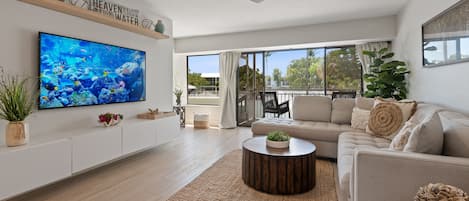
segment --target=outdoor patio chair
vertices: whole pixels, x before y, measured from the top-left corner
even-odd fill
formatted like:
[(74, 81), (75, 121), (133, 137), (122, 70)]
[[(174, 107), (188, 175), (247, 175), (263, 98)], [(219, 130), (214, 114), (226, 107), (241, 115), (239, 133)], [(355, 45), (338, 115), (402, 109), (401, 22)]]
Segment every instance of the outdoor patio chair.
[(343, 92), (345, 91), (339, 92), (341, 91), (336, 91), (332, 93), (332, 99), (339, 98), (356, 98), (356, 91), (351, 91)]
[(277, 93), (275, 92), (260, 92), (261, 98), (262, 98), (263, 108), (263, 117), (265, 117), (266, 113), (271, 113), (276, 114), (278, 118), (279, 116), (283, 114), (288, 113), (288, 117), (291, 118), (289, 105), (289, 101), (288, 100), (280, 104), (278, 102)]

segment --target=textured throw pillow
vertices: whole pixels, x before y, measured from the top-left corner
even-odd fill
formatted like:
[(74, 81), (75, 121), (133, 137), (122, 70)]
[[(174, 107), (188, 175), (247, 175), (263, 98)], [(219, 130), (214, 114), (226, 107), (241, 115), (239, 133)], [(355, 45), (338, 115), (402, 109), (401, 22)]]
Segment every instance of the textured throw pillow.
[(397, 151), (403, 151), (404, 148), (407, 143), (410, 136), (413, 130), (416, 126), (416, 124), (412, 122), (409, 119), (409, 121), (405, 123), (404, 127), (402, 127), (402, 128), (397, 135), (393, 138), (389, 148), (392, 150)]
[(381, 103), (392, 103), (400, 107), (403, 113), (404, 121), (406, 121), (410, 119), (416, 111), (417, 109), (417, 102), (412, 100), (405, 100), (397, 101), (390, 99), (388, 99), (376, 98), (374, 105), (375, 106)]
[(431, 154), (442, 154), (443, 145), (444, 141), (443, 130), (441, 123), (440, 118), (437, 112), (435, 112), (431, 115), (430, 115), (424, 120), (417, 125), (413, 130), (403, 151), (408, 152), (413, 152)]
[(366, 131), (367, 132), (374, 135), (391, 140), (395, 137), (404, 125), (407, 120), (415, 113), (417, 105), (416, 101), (403, 101), (401, 102), (384, 100), (379, 98), (375, 100), (375, 105), (371, 111), (370, 117)]
[(357, 107), (353, 108), (353, 109), (351, 121), (351, 127), (357, 129), (365, 130), (367, 127), (370, 114), (370, 111), (368, 110), (361, 109)]

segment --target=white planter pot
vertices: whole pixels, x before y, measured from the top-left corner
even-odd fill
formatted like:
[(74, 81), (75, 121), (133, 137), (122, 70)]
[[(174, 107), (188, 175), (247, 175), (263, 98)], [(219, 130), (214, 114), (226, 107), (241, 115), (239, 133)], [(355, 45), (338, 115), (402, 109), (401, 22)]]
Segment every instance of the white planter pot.
[(267, 147), (280, 149), (284, 149), (289, 147), (289, 141), (272, 141), (267, 139), (266, 142)]

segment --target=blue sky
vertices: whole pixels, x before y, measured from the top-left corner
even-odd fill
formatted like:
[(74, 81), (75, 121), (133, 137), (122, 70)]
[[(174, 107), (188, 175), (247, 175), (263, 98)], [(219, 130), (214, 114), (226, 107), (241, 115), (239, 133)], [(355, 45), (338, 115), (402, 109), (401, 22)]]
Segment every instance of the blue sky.
[[(287, 68), (290, 63), (293, 60), (302, 58), (306, 56), (307, 52), (304, 48), (301, 50), (293, 50), (277, 51), (271, 52), (272, 55), (267, 58), (265, 70), (267, 75), (272, 76), (273, 70), (278, 67), (284, 77), (286, 74)], [(203, 56), (189, 56), (189, 68), (191, 72), (202, 73), (219, 73), (219, 55), (205, 55)], [(323, 49), (316, 49), (315, 55), (322, 56), (323, 52)], [(262, 60), (256, 58), (257, 67), (262, 67)], [(249, 63), (253, 64), (252, 63), (252, 57), (250, 57)]]
[(188, 61), (190, 72), (194, 73), (218, 73), (219, 71), (219, 55), (206, 55), (202, 56), (189, 56)]

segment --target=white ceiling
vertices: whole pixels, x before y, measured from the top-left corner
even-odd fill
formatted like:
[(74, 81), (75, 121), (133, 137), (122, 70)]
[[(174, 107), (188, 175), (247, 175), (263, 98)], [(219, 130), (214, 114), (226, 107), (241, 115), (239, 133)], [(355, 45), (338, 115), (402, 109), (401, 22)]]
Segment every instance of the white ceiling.
[(173, 20), (173, 35), (175, 38), (238, 32), (295, 26), (349, 20), (394, 15), (398, 13), (409, 0), (266, 0), (259, 4), (251, 2), (250, 0), (143, 0), (139, 1), (131, 0), (120, 0), (121, 2), (143, 8), (144, 12), (149, 12), (163, 16)]

